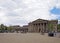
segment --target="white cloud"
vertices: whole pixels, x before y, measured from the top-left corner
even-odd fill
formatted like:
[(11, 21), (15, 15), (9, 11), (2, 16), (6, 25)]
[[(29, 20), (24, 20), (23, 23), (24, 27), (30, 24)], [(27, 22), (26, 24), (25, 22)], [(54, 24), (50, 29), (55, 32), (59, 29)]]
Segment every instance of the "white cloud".
[[(41, 18), (41, 19), (56, 19), (57, 18), (57, 15), (52, 14), (49, 11), (52, 7), (57, 6), (57, 3), (56, 0), (0, 0), (0, 6), (1, 8), (0, 8), (0, 18), (2, 21), (0, 23), (3, 23), (9, 25), (9, 24), (21, 24), (22, 26), (23, 24), (27, 24), (29, 22), (39, 18)], [(60, 2), (60, 1), (59, 1)], [(58, 5), (59, 6), (59, 5)], [(1, 15), (2, 14), (2, 15)], [(3, 22), (2, 22), (3, 21)]]
[(56, 7), (59, 8), (60, 8), (60, 0), (55, 1), (57, 2)]
[(60, 20), (57, 21), (59, 21), (58, 24), (60, 24)]
[(7, 12), (5, 8), (1, 7), (0, 8), (0, 25), (2, 23), (6, 23), (7, 19), (8, 20), (6, 16), (5, 15)]

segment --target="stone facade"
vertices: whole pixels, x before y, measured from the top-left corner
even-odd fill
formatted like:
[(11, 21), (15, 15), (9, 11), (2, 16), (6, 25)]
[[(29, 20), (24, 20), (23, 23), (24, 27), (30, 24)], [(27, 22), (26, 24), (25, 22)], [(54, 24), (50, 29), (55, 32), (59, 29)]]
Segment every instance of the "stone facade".
[(57, 31), (58, 20), (48, 20), (38, 19), (29, 23), (27, 24), (29, 25), (26, 25), (22, 26), (22, 27), (18, 25), (12, 27), (14, 27), (14, 30), (18, 32), (18, 31), (23, 32), (46, 32), (50, 31), (49, 28), (49, 26), (47, 25), (52, 24), (53, 26), (53, 30), (51, 31)]
[(34, 21), (29, 23), (28, 26), (28, 32), (48, 32), (49, 31), (48, 27), (48, 24), (53, 24), (53, 31), (57, 31), (57, 28), (58, 20), (48, 20), (38, 19)]

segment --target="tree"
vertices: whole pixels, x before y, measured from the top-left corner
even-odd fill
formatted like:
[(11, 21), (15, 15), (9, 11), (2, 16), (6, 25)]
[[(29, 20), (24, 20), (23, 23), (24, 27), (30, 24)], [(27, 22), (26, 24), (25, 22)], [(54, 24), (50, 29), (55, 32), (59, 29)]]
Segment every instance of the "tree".
[(48, 30), (52, 32), (53, 30), (53, 24), (49, 23), (48, 26)]
[(58, 30), (60, 33), (60, 24), (58, 24)]
[(4, 32), (4, 24), (1, 24), (0, 26), (1, 32)]
[(4, 27), (5, 32), (9, 33), (8, 32), (8, 28), (9, 27), (5, 26)]
[(8, 29), (9, 32), (12, 32), (13, 28), (12, 26), (9, 26)]
[(5, 30), (8, 30), (7, 26), (4, 26)]

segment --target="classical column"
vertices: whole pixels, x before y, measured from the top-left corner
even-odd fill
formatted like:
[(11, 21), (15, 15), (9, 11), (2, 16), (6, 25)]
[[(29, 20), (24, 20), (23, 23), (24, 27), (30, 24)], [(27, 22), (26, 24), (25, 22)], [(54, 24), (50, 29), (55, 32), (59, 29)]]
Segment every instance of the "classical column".
[(42, 31), (42, 22), (40, 25), (41, 27), (40, 26), (41, 29), (41, 33)]
[(44, 30), (43, 31), (44, 27), (43, 23), (41, 23), (41, 24), (41, 33), (43, 36), (44, 32), (43, 34)]
[(41, 22), (39, 25), (39, 31), (41, 34), (42, 27)]
[(43, 33), (44, 31), (44, 22), (43, 24)]
[(35, 31), (38, 32), (38, 24), (36, 22), (36, 26)]
[(35, 33), (35, 23), (34, 26), (33, 30)]
[(34, 27), (34, 32), (36, 32), (36, 23)]
[(38, 28), (37, 32), (40, 32), (40, 22), (37, 27)]
[(36, 32), (36, 25), (35, 23), (34, 31)]
[(40, 34), (41, 32), (41, 22), (40, 24)]
[(41, 22), (41, 33), (43, 30), (43, 24)]
[(45, 31), (46, 33), (48, 29), (47, 25), (48, 26), (46, 22), (45, 25)]

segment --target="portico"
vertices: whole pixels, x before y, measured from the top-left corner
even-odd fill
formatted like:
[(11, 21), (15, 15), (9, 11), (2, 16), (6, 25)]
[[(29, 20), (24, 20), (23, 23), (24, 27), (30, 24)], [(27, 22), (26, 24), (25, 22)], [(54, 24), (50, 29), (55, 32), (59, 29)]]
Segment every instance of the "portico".
[[(52, 22), (50, 22), (48, 20), (38, 19), (34, 21), (29, 23), (28, 27), (28, 31), (31, 32), (48, 32), (48, 24)], [(58, 24), (53, 22), (56, 26), (54, 27), (57, 28), (57, 25)], [(55, 30), (56, 30), (57, 29), (55, 29)]]

